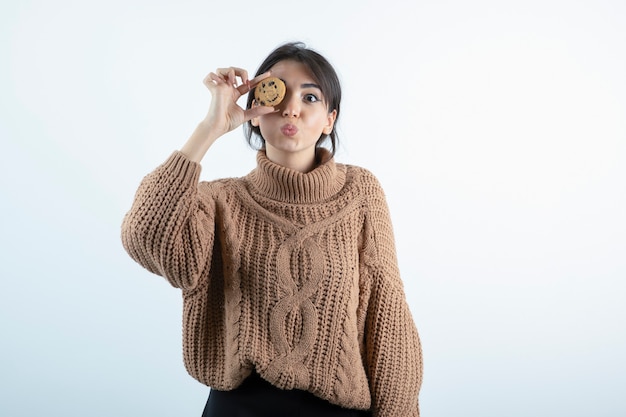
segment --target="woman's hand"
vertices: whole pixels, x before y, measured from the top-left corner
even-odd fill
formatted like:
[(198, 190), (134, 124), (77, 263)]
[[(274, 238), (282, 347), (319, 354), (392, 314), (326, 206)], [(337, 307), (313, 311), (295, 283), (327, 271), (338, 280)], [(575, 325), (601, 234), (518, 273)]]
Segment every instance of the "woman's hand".
[(270, 76), (269, 72), (260, 75), (249, 81), (247, 71), (239, 68), (231, 67), (218, 69), (215, 73), (211, 73), (202, 81), (211, 93), (212, 98), (208, 113), (205, 118), (198, 126), (181, 150), (191, 161), (200, 162), (208, 149), (221, 136), (233, 130), (244, 123), (252, 119), (275, 111), (274, 107), (255, 106), (250, 109), (244, 109), (237, 104), (240, 97), (256, 87), (259, 82)]
[(255, 106), (250, 109), (244, 109), (237, 104), (237, 102), (241, 96), (247, 93), (252, 89), (262, 80), (270, 76), (269, 72), (262, 74), (251, 80), (248, 79), (248, 73), (243, 69), (234, 67), (217, 69), (215, 73), (210, 73), (204, 80), (204, 84), (208, 88), (212, 95), (212, 99), (208, 114), (205, 119), (206, 123), (213, 127), (214, 133), (220, 136), (236, 128), (255, 117), (270, 113), (274, 111), (274, 107)]

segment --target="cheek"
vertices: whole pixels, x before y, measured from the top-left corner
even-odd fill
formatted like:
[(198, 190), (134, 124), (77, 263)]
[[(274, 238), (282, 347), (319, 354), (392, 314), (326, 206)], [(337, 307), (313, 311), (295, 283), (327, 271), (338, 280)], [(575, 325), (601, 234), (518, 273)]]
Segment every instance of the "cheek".
[(319, 129), (324, 129), (329, 123), (329, 119), (327, 113), (326, 115), (325, 113), (320, 115), (317, 121), (317, 125), (321, 128)]
[(277, 127), (276, 119), (271, 116), (273, 115), (266, 115), (259, 118), (258, 127), (262, 136), (265, 140)]
[(258, 119), (258, 123), (259, 127), (263, 127), (263, 126), (267, 127), (272, 125), (275, 124), (275, 119), (276, 119), (273, 114), (267, 114), (269, 115), (260, 116)]

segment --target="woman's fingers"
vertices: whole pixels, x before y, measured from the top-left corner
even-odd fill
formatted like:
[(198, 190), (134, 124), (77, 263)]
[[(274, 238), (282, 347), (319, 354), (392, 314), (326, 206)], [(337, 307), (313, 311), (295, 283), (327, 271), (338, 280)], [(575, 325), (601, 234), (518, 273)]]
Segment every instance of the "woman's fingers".
[(261, 74), (252, 79), (249, 83), (251, 88), (254, 88), (258, 83), (264, 79), (268, 78), (271, 74), (270, 71), (268, 71), (266, 72)]
[(208, 74), (204, 81), (205, 81), (205, 85), (207, 83), (214, 83), (212, 84), (223, 83), (223, 78), (212, 72), (209, 74)]
[(214, 72), (212, 72), (206, 76), (203, 82), (212, 92), (213, 90), (212, 86), (221, 85), (226, 85), (237, 89), (240, 95), (247, 93), (263, 79), (269, 77), (269, 71), (256, 77), (251, 81), (248, 76), (248, 72), (242, 68), (234, 67), (228, 67), (226, 68), (219, 68)]
[(227, 68), (218, 68), (216, 72), (218, 76), (219, 76), (228, 84), (236, 87), (238, 83), (236, 79), (241, 79), (241, 84), (248, 84), (248, 75), (247, 71), (241, 68), (235, 67), (229, 67)]
[(270, 76), (270, 72), (268, 71), (264, 73), (259, 75), (251, 80), (248, 81), (241, 85), (242, 86), (237, 87), (238, 90), (242, 95), (248, 92), (254, 88), (258, 85), (260, 81), (269, 77)]
[(244, 121), (248, 121), (253, 119), (254, 118), (269, 114), (274, 112), (277, 110), (273, 107), (267, 106), (253, 106), (253, 107), (244, 111)]
[[(215, 85), (225, 84), (233, 87), (237, 89), (241, 95), (245, 94), (255, 87), (260, 81), (269, 77), (271, 73), (268, 71), (255, 77), (251, 81), (248, 77), (248, 72), (243, 69), (235, 67), (229, 67), (227, 68), (218, 68), (216, 72), (212, 72), (206, 76), (203, 82), (209, 88)], [(241, 79), (241, 84), (238, 85), (237, 79)]]
[(269, 71), (259, 75), (250, 80), (247, 71), (243, 69), (235, 67), (229, 67), (225, 68), (219, 68), (209, 74), (204, 78), (203, 82), (210, 91), (213, 96), (212, 103), (209, 112), (209, 116), (216, 120), (230, 120), (229, 125), (226, 130), (230, 130), (240, 124), (261, 116), (272, 113), (276, 111), (275, 107), (263, 106), (254, 106), (249, 109), (244, 109), (238, 106), (236, 102), (239, 97), (247, 93), (254, 88), (264, 79), (268, 78), (271, 75)]

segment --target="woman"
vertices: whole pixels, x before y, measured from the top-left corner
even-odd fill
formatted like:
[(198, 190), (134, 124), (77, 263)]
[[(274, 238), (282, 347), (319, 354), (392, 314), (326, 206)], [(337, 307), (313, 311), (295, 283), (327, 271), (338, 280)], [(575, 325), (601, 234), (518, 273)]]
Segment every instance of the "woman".
[[(418, 400), (422, 371), (421, 346), (406, 300), (397, 265), (392, 228), (383, 191), (375, 177), (363, 168), (335, 163), (334, 154), (337, 138), (335, 126), (340, 112), (341, 88), (335, 71), (325, 58), (298, 42), (280, 46), (269, 55), (251, 80), (244, 69), (224, 68), (208, 75), (204, 82), (212, 95), (209, 112), (182, 148), (143, 180), (122, 226), (122, 241), (130, 256), (147, 269), (164, 277), (183, 293), (184, 361), (190, 375), (212, 388), (203, 416), (355, 416), (406, 417), (419, 415)], [(199, 183), (200, 161), (217, 138), (245, 123), (248, 140), (260, 139), (256, 168), (245, 177)], [(254, 86), (271, 75), (286, 82), (286, 97), (274, 108), (254, 102)], [(250, 92), (245, 110), (236, 103), (240, 96)], [(328, 140), (331, 144), (331, 151), (321, 145)]]

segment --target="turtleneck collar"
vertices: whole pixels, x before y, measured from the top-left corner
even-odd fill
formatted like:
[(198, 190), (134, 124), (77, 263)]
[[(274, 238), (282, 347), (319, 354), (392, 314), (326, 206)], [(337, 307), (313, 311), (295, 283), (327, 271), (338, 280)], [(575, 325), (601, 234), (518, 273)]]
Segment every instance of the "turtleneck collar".
[(324, 148), (319, 148), (316, 154), (321, 163), (310, 172), (304, 173), (281, 166), (269, 160), (264, 150), (257, 151), (257, 166), (247, 177), (250, 182), (259, 193), (268, 198), (288, 203), (311, 203), (324, 201), (331, 197), (341, 190), (345, 182), (346, 175), (345, 170), (337, 166), (329, 151)]

